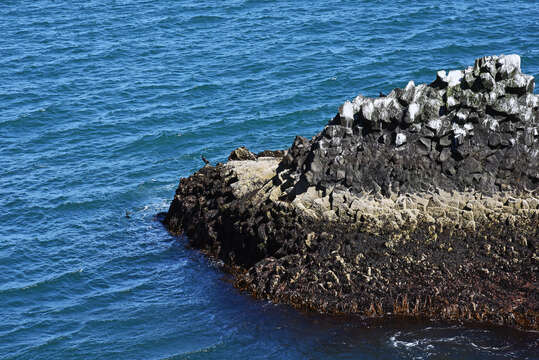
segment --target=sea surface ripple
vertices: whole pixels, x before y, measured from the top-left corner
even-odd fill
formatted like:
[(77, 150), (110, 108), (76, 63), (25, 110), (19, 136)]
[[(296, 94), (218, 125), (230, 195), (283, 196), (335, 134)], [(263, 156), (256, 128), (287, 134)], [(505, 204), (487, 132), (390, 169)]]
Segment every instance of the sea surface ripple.
[(519, 53), (525, 73), (539, 76), (539, 5), (535, 0), (465, 1), (295, 1), (228, 0), (220, 1), (44, 0), (5, 0), (0, 3), (0, 306), (0, 359), (338, 359), (539, 359), (537, 334), (450, 324), (397, 322), (375, 325), (305, 314), (250, 298), (236, 291), (217, 268), (198, 253), (185, 247), (187, 240), (170, 236), (154, 218), (158, 212), (166, 211), (179, 179), (202, 166), (201, 154), (213, 162), (223, 161), (234, 147), (245, 145), (254, 151), (288, 148), (296, 135), (313, 136), (335, 114), (340, 103), (359, 94), (374, 96), (405, 84), (411, 79), (418, 83), (432, 81), (435, 70), (463, 68), (485, 54)]

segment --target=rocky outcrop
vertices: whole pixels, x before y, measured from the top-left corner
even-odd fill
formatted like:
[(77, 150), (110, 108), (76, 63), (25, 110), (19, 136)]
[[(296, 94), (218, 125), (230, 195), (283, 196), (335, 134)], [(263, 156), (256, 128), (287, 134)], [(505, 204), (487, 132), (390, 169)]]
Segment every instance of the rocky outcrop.
[(339, 113), (320, 134), (310, 141), (298, 138), (289, 152), (284, 166), (290, 169), (294, 178), (301, 176), (303, 182), (316, 186), (346, 188), (357, 194), (363, 191), (379, 191), (383, 194), (416, 192), (437, 188), (462, 191), (469, 188), (488, 193), (513, 189), (519, 191), (536, 188), (539, 177), (539, 159), (536, 146), (539, 98), (533, 94), (534, 77), (520, 73), (520, 58), (515, 55), (501, 57), (478, 58), (474, 66), (462, 71), (438, 72), (436, 80), (432, 84), (415, 86), (412, 81), (403, 89), (395, 89), (387, 96), (374, 99), (358, 96), (352, 101), (345, 102), (339, 109)]
[(378, 317), (400, 315), (434, 319), (478, 321), (527, 329), (539, 329), (537, 241), (539, 237), (539, 148), (538, 144), (539, 96), (533, 94), (534, 78), (521, 72), (518, 55), (480, 58), (467, 70), (440, 71), (431, 85), (411, 83), (380, 98), (357, 97), (342, 104), (338, 113), (321, 132), (310, 140), (298, 136), (288, 151), (268, 151), (255, 155), (245, 148), (234, 149), (226, 164), (207, 165), (191, 176), (181, 180), (164, 222), (172, 233), (186, 235), (191, 245), (222, 261), (235, 276), (236, 286), (262, 298), (320, 312)]

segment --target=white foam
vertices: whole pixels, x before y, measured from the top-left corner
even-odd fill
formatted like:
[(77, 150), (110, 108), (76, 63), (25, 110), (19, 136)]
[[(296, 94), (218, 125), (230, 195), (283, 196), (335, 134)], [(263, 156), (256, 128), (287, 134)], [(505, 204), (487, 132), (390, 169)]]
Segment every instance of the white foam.
[(511, 346), (505, 345), (507, 346), (502, 346), (498, 347), (494, 346), (482, 346), (478, 345), (473, 342), (470, 342), (470, 345), (475, 348), (477, 349), (489, 351), (500, 351), (508, 349)]
[(401, 334), (398, 331), (395, 335), (391, 336), (389, 340), (391, 344), (394, 348), (398, 348), (402, 347), (409, 348), (418, 346), (420, 344), (419, 340), (417, 340), (409, 342), (398, 340), (395, 338)]

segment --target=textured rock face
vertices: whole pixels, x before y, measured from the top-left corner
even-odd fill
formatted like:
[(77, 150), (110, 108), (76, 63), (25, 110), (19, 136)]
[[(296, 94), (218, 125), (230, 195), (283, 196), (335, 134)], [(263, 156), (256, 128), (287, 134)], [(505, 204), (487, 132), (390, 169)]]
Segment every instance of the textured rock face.
[(411, 82), (403, 89), (396, 89), (386, 96), (374, 99), (360, 96), (343, 104), (338, 113), (321, 132), (310, 140), (298, 136), (288, 151), (266, 151), (256, 155), (243, 147), (232, 151), (227, 163), (204, 167), (188, 178), (182, 179), (164, 222), (172, 233), (186, 235), (191, 245), (222, 261), (235, 276), (236, 286), (262, 298), (320, 312), (369, 316), (403, 315), (436, 319), (477, 321), (539, 330), (539, 287), (537, 281), (537, 244), (539, 236), (539, 187), (538, 145), (539, 97), (533, 94), (534, 78), (521, 73), (519, 56), (481, 57), (467, 70), (439, 71), (433, 84), (416, 86)]
[[(321, 133), (310, 141), (302, 138), (296, 139), (283, 164), (289, 170), (293, 184), (302, 183), (297, 187), (300, 193), (305, 185), (327, 188), (346, 188), (357, 194), (366, 191), (380, 192), (385, 195), (423, 191), (438, 188), (446, 190), (460, 190), (473, 189), (485, 193), (508, 190), (521, 191), (537, 189), (539, 181), (539, 148), (537, 144), (539, 111), (539, 96), (533, 94), (534, 78), (520, 72), (520, 58), (516, 55), (480, 58), (472, 66), (463, 71), (438, 71), (436, 80), (430, 85), (423, 84), (416, 86), (411, 82), (403, 89), (395, 89), (387, 97), (373, 98), (358, 96), (351, 102), (347, 101), (341, 106), (337, 115)], [(297, 190), (291, 188), (287, 190), (293, 197)]]

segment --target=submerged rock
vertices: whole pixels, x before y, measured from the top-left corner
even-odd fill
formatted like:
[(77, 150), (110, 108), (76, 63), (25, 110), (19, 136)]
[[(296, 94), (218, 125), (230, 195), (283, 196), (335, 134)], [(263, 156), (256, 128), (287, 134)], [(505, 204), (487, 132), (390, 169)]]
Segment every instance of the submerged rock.
[(413, 83), (379, 98), (358, 97), (343, 104), (336, 115), (321, 132), (311, 139), (297, 137), (288, 151), (268, 151), (255, 155), (245, 148), (234, 149), (227, 163), (204, 167), (188, 178), (182, 179), (164, 222), (172, 234), (186, 234), (191, 245), (223, 261), (234, 274), (236, 286), (262, 298), (320, 312), (380, 317), (400, 315), (437, 319), (475, 321), (539, 330), (537, 242), (539, 237), (539, 131), (539, 96), (533, 94), (534, 78), (522, 73), (518, 55), (483, 57), (466, 70), (440, 71), (431, 85)]

